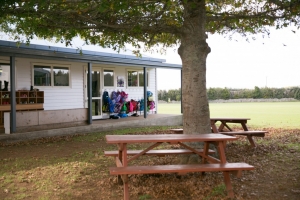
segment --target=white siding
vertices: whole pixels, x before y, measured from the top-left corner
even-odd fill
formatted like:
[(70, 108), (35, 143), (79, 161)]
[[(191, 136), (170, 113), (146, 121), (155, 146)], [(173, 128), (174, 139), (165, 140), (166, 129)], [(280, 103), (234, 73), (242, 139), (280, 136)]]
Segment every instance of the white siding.
[(47, 110), (72, 109), (77, 108), (84, 108), (84, 104), (83, 91), (84, 91), (83, 84), (83, 67), (82, 63), (72, 63), (52, 61), (34, 60), (24, 59), (18, 58), (16, 62), (17, 67), (16, 68), (16, 79), (17, 81), (16, 86), (16, 90), (29, 90), (32, 83), (32, 63), (57, 64), (70, 65), (70, 87), (62, 87), (34, 86), (34, 88), (38, 88), (40, 91), (44, 91), (44, 109)]
[[(85, 92), (84, 85), (86, 84), (84, 78), (85, 74), (84, 71), (84, 67), (85, 63), (63, 62), (59, 61), (18, 58), (16, 60), (16, 90), (29, 90), (32, 83), (32, 65), (35, 63), (51, 64), (49, 65), (57, 64), (66, 65), (70, 66), (70, 87), (64, 87), (36, 86), (33, 88), (37, 88), (41, 91), (44, 91), (44, 110), (55, 110), (70, 109), (85, 108)], [(109, 92), (110, 95), (112, 91), (125, 91), (128, 95), (128, 101), (132, 99), (139, 100), (143, 98), (143, 87), (127, 87), (127, 69), (134, 69), (143, 70), (143, 68), (126, 67), (122, 66), (106, 65), (107, 66), (94, 64), (93, 67), (99, 67), (102, 73), (104, 69), (113, 69), (115, 73), (114, 81), (115, 87), (103, 87), (103, 82), (101, 84), (102, 86), (102, 92), (105, 90)], [(153, 93), (154, 101), (156, 98), (156, 71), (153, 67), (152, 69), (147, 68), (149, 75), (148, 85), (147, 90), (149, 90)], [(123, 76), (125, 79), (125, 87), (117, 87), (117, 76)], [(103, 73), (101, 79), (103, 80)]]

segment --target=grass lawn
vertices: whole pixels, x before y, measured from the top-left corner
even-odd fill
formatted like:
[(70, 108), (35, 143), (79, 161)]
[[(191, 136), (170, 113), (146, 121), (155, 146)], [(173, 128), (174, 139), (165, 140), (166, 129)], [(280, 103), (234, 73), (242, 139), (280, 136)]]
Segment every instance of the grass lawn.
[[(117, 177), (109, 175), (108, 168), (115, 165), (115, 158), (104, 156), (104, 151), (118, 149), (116, 145), (108, 145), (105, 140), (105, 134), (158, 134), (171, 133), (168, 127), (144, 127), (142, 128), (133, 128), (88, 134), (47, 138), (13, 144), (0, 144), (0, 200), (122, 200), (123, 198), (123, 187), (117, 183)], [(226, 144), (226, 155), (228, 162), (245, 162), (255, 166), (255, 170), (243, 172), (241, 179), (232, 176), (231, 180), (236, 200), (299, 200), (300, 189), (300, 130), (268, 129), (269, 133), (263, 138), (254, 138), (259, 145), (255, 148), (251, 148), (245, 137), (241, 137), (236, 141)], [(187, 200), (230, 200), (227, 196), (222, 173), (207, 173), (203, 174), (199, 173), (188, 173), (180, 176), (174, 173), (160, 175), (156, 174), (150, 175), (130, 175), (129, 180), (130, 200)], [(129, 164), (146, 165), (152, 165), (179, 164), (178, 155), (164, 157), (152, 156), (143, 156)], [(127, 149), (144, 149), (150, 144), (129, 144)], [(164, 144), (167, 149), (179, 148), (175, 144)]]
[[(132, 128), (87, 134), (45, 138), (31, 141), (20, 142), (13, 144), (0, 144), (0, 200), (79, 200), (83, 199), (96, 200), (118, 200), (123, 198), (123, 189), (117, 182), (116, 176), (109, 175), (108, 168), (115, 165), (115, 158), (104, 156), (104, 151), (111, 150), (117, 150), (117, 146), (106, 144), (105, 135), (110, 134), (160, 134), (171, 133), (169, 129), (174, 127), (143, 127), (141, 128)], [(250, 117), (249, 126), (255, 126), (266, 129), (269, 133), (263, 138), (255, 138), (257, 145), (256, 149), (251, 147), (245, 137), (238, 137), (237, 141), (231, 142), (226, 145), (226, 157), (229, 162), (245, 162), (255, 166), (255, 170), (243, 172), (241, 179), (232, 176), (232, 184), (236, 200), (280, 200), (285, 199), (298, 200), (300, 193), (300, 161), (300, 132), (299, 128), (300, 120), (300, 102), (283, 103), (215, 103), (210, 105), (211, 117)], [(170, 174), (160, 175), (130, 175), (130, 194), (132, 200), (161, 199), (218, 200), (229, 200), (226, 193), (222, 173), (205, 173), (204, 177), (201, 173), (189, 173), (185, 175)], [(179, 163), (178, 156), (156, 157), (143, 156), (133, 162), (134, 164), (147, 165), (175, 164)], [(180, 114), (180, 104), (158, 104), (158, 113)], [(148, 146), (144, 144), (133, 145), (129, 144), (127, 149), (144, 149)], [(168, 149), (179, 148), (175, 144), (166, 144)], [(293, 127), (299, 129), (288, 129)], [(267, 126), (276, 128), (267, 128)]]
[[(300, 102), (254, 102), (248, 103), (210, 103), (210, 107), (211, 117), (239, 117), (252, 118), (248, 123), (248, 127), (259, 127), (290, 128), (298, 128), (300, 125)], [(166, 103), (160, 103), (158, 106), (158, 113), (163, 114), (181, 114), (181, 104), (173, 103), (168, 104)]]

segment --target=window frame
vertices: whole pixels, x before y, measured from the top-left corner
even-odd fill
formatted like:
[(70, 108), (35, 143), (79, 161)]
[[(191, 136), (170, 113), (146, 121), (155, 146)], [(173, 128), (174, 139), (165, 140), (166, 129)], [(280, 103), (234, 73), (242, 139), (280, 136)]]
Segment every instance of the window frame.
[[(44, 63), (32, 63), (32, 75), (31, 82), (32, 86), (37, 87), (44, 87), (51, 88), (49, 87), (62, 88), (70, 88), (71, 86), (72, 81), (71, 80), (71, 65), (62, 64)], [(35, 66), (40, 66), (49, 67), (50, 69), (51, 80), (50, 78), (51, 85), (47, 86), (40, 85), (42, 86), (34, 85), (34, 80), (35, 76), (34, 75), (35, 70)], [(69, 78), (68, 76), (69, 82), (68, 80), (69, 84), (68, 86), (63, 86), (55, 85), (54, 80), (54, 68), (59, 68), (59, 67), (63, 68), (67, 68), (69, 72)]]
[[(140, 69), (126, 69), (126, 79), (127, 83), (126, 84), (127, 88), (134, 88), (143, 87), (145, 86), (140, 86), (140, 81), (139, 79), (140, 73), (144, 73), (144, 71)], [(137, 86), (129, 86), (129, 81), (128, 72), (137, 72)], [(146, 70), (147, 76), (147, 86), (145, 87), (149, 87), (149, 77), (150, 75), (148, 70)]]

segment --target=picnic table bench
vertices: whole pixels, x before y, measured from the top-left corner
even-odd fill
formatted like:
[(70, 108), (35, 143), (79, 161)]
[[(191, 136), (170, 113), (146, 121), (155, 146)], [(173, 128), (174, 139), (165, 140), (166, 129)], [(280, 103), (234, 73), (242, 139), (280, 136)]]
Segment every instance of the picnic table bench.
[[(147, 155), (152, 156), (150, 155), (162, 156), (171, 155), (188, 154), (195, 154), (194, 152), (188, 149), (160, 149), (158, 150), (150, 150), (144, 153), (143, 155)], [(134, 156), (141, 153), (143, 151), (141, 150), (127, 150), (127, 155), (130, 156)], [(115, 157), (119, 155), (119, 151), (105, 151), (104, 154), (106, 156), (111, 156)], [(213, 154), (216, 152), (214, 151), (209, 149), (209, 154)], [(203, 149), (195, 149), (199, 152), (203, 152)]]
[[(213, 133), (222, 133), (222, 134), (235, 136), (236, 135), (246, 136), (252, 147), (256, 147), (256, 144), (253, 138), (254, 137), (264, 137), (266, 132), (267, 134), (268, 132), (269, 131), (253, 130), (249, 130), (247, 126), (247, 121), (251, 119), (249, 118), (210, 118), (211, 125), (211, 129)], [(239, 124), (242, 126), (243, 130), (241, 131), (233, 131), (233, 130), (229, 125), (230, 123)], [(183, 133), (183, 129), (172, 129), (170, 130), (177, 134)], [(218, 128), (216, 124), (219, 120), (221, 123)], [(226, 127), (227, 129), (227, 130), (225, 129)]]
[[(128, 175), (133, 174), (174, 173), (183, 174), (191, 172), (223, 172), (224, 180), (229, 198), (233, 198), (234, 196), (230, 179), (229, 173), (233, 173), (239, 177), (240, 177), (243, 170), (253, 170), (254, 167), (246, 163), (228, 163), (226, 159), (224, 147), (224, 142), (235, 140), (238, 138), (230, 136), (216, 133), (217, 134), (205, 134), (189, 135), (183, 134), (139, 135), (106, 135), (106, 142), (109, 144), (114, 144), (118, 146), (118, 151), (106, 151), (105, 155), (115, 157), (116, 167), (109, 167), (109, 171), (111, 175), (117, 175), (122, 178), (124, 194), (124, 199), (129, 200), (129, 191), (128, 184), (129, 180)], [(164, 143), (177, 144), (189, 151), (180, 150), (179, 153), (195, 153), (202, 157), (202, 163), (198, 164), (174, 165), (135, 166), (128, 166), (128, 163), (141, 156), (146, 155), (162, 155), (166, 152), (166, 155), (178, 155), (173, 153), (179, 149), (172, 150), (171, 152), (167, 150), (154, 150), (152, 149)], [(127, 150), (127, 144), (132, 144), (135, 143), (151, 143), (150, 146), (143, 150)], [(204, 145), (203, 149), (196, 149), (186, 144), (185, 142), (203, 142)], [(219, 159), (211, 156), (212, 151), (209, 150), (210, 143), (216, 145), (218, 151)]]

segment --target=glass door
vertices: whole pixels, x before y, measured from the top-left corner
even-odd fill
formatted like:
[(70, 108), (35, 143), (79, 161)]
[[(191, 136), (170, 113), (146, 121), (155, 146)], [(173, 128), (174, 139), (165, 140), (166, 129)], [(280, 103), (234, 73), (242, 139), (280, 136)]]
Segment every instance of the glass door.
[[(102, 103), (101, 84), (101, 72), (100, 68), (93, 68), (92, 71), (92, 109), (92, 119), (101, 119), (102, 117)], [(87, 84), (88, 73), (86, 70), (86, 82)], [(88, 97), (87, 98), (88, 100)]]

